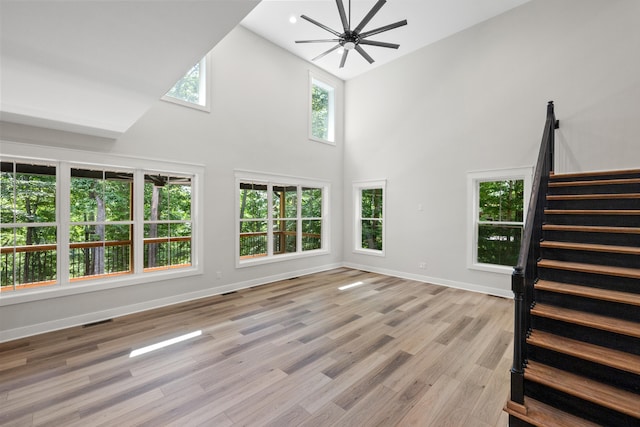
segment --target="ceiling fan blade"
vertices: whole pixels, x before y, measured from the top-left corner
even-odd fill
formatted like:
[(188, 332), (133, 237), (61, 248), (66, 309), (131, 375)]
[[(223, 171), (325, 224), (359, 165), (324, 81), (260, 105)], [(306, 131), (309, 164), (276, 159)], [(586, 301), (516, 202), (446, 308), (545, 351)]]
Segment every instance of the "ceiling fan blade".
[(301, 18), (306, 20), (314, 24), (327, 31), (328, 31), (337, 36), (340, 37), (341, 33), (338, 32), (328, 27), (309, 17), (305, 15), (301, 15)]
[(341, 21), (345, 32), (349, 31), (349, 23), (346, 14), (344, 6), (342, 0), (336, 0), (337, 5)]
[(344, 49), (340, 63), (339, 68), (343, 68), (345, 64), (349, 51), (348, 49)]
[(369, 45), (388, 48), (398, 49), (400, 45), (398, 44), (383, 42), (368, 40), (361, 40), (360, 39), (359, 44)]
[(381, 27), (360, 34), (360, 38), (364, 38), (377, 34), (396, 28), (406, 25), (407, 25), (407, 20), (405, 19), (406, 20), (398, 21), (398, 22)]
[(366, 25), (375, 15), (386, 2), (386, 0), (378, 0), (378, 1), (362, 20), (358, 25), (352, 32), (359, 33)]
[(366, 53), (359, 45), (356, 45), (355, 48), (370, 64), (374, 62), (373, 58)]
[(322, 58), (332, 52), (341, 47), (340, 44), (337, 44), (337, 45), (328, 50), (321, 54), (313, 58), (312, 61), (315, 61)]
[(321, 39), (317, 40), (300, 40), (294, 42), (296, 43), (313, 43), (332, 42), (339, 42), (339, 39)]

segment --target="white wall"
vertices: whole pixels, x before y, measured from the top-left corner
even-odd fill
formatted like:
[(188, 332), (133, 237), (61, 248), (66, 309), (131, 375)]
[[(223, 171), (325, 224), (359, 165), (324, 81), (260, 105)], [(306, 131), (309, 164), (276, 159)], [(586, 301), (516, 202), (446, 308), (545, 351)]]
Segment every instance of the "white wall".
[[(471, 171), (533, 166), (541, 139), (547, 101), (554, 100), (561, 127), (557, 133), (557, 171), (581, 171), (640, 167), (640, 24), (640, 3), (636, 0), (535, 0), (346, 83), (345, 215), (345, 262), (353, 266), (504, 295), (510, 295), (510, 276), (467, 269), (468, 236), (466, 175)], [(352, 253), (353, 236), (351, 190), (352, 180), (387, 179), (386, 257), (368, 257)], [(427, 269), (417, 268), (422, 261), (427, 263)], [(418, 203), (426, 208), (418, 212)]]
[[(212, 107), (209, 113), (160, 101), (121, 137), (115, 141), (3, 123), (1, 136), (3, 140), (21, 142), (22, 148), (38, 156), (38, 144), (114, 154), (201, 164), (205, 167), (204, 275), (120, 288), (0, 307), (0, 341), (73, 324), (81, 324), (187, 298), (192, 298), (338, 266), (342, 261), (342, 184), (343, 156), (342, 143), (336, 147), (307, 140), (308, 69), (323, 75), (320, 70), (239, 26), (227, 36), (213, 51), (212, 74)], [(331, 182), (331, 253), (327, 255), (235, 269), (235, 206), (237, 194), (233, 169), (282, 174)], [(343, 113), (340, 108), (337, 122), (338, 134), (342, 139)], [(338, 80), (340, 94), (344, 84)], [(222, 279), (217, 278), (217, 271), (222, 272)], [(4, 151), (12, 144), (5, 144)]]
[[(510, 276), (467, 270), (467, 171), (532, 166), (540, 143), (546, 102), (555, 99), (561, 128), (558, 132), (559, 168), (564, 171), (638, 167), (640, 124), (640, 42), (640, 3), (635, 0), (536, 0), (346, 83), (346, 144), (335, 147), (308, 141), (306, 117), (308, 70), (322, 71), (240, 27), (235, 30), (213, 50), (213, 101), (211, 114), (160, 101), (117, 141), (3, 123), (1, 138), (26, 144), (37, 155), (37, 144), (140, 157), (197, 163), (205, 165), (205, 263), (203, 276), (0, 307), (0, 340), (97, 320), (158, 305), (336, 266), (343, 264), (508, 296)], [(239, 269), (235, 269), (234, 205), (235, 201), (234, 168), (328, 180), (332, 183), (331, 234), (333, 244), (329, 255)], [(387, 178), (387, 245), (385, 258), (352, 254), (352, 180), (383, 179)], [(339, 134), (344, 124), (340, 113)], [(427, 269), (417, 268), (424, 260)]]

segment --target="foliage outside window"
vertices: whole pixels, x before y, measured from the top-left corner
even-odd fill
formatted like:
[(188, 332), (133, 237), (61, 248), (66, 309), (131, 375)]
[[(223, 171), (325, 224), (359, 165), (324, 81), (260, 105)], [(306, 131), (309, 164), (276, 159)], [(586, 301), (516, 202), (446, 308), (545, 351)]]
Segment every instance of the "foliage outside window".
[(109, 274), (130, 273), (132, 266), (132, 234), (133, 230), (132, 211), (132, 196), (133, 174), (129, 171), (100, 170), (72, 168), (71, 173), (69, 247), (69, 278), (74, 279)]
[[(512, 267), (517, 264), (521, 244), (525, 218), (525, 196), (528, 192), (530, 170), (526, 169), (506, 170), (503, 174), (493, 173), (480, 173), (476, 176), (471, 178), (474, 194), (473, 225), (472, 266), (489, 270), (510, 272)], [(491, 270), (492, 266), (497, 268)]]
[(208, 110), (207, 70), (206, 66), (207, 62), (206, 55), (186, 73), (167, 93), (162, 99), (200, 109)]
[(385, 231), (384, 226), (384, 216), (386, 185), (385, 181), (375, 181), (377, 182), (359, 183), (354, 184), (355, 206), (356, 215), (355, 236), (355, 250), (358, 252), (380, 254), (384, 254)]
[(325, 231), (324, 207), (327, 188), (323, 184), (314, 185), (292, 182), (285, 184), (247, 179), (238, 179), (238, 211), (239, 215), (238, 240), (238, 265), (251, 261), (279, 259), (285, 256), (289, 257), (327, 249), (324, 240)]
[(191, 237), (192, 233), (191, 212), (192, 204), (191, 177), (183, 177), (160, 174), (145, 174), (144, 197), (144, 267), (146, 271), (187, 266), (191, 265)]
[(325, 82), (319, 80), (314, 77), (310, 77), (311, 85), (310, 126), (310, 138), (324, 142), (335, 143), (335, 88), (331, 85)]
[[(191, 175), (157, 175), (134, 169), (75, 165), (56, 162), (52, 164), (22, 161), (2, 161), (1, 181), (1, 280), (0, 292), (69, 283), (84, 279), (108, 278), (165, 268), (187, 267), (192, 266)], [(133, 202), (136, 186), (146, 194), (139, 198), (139, 207)], [(136, 244), (136, 231), (144, 228), (144, 236), (138, 231), (141, 245)], [(140, 248), (137, 257), (134, 249), (144, 247), (145, 253)], [(61, 212), (61, 217), (56, 217), (56, 212)]]
[(0, 261), (1, 265), (0, 292), (15, 289), (19, 287), (26, 288), (38, 285), (56, 284), (58, 247), (57, 242), (56, 195), (56, 175), (57, 169), (55, 165), (8, 162), (1, 161), (0, 188)]

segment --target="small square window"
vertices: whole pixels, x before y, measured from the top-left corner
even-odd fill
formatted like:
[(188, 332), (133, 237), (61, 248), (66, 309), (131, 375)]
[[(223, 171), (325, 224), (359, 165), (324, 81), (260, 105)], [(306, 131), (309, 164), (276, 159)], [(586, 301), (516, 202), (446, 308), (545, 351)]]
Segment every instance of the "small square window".
[(510, 273), (518, 260), (525, 220), (525, 206), (524, 202), (529, 190), (530, 169), (519, 169), (515, 170), (497, 171), (483, 173), (473, 173), (469, 175), (470, 187), (473, 203), (470, 215), (472, 219), (471, 228), (471, 240), (470, 267), (483, 270)]

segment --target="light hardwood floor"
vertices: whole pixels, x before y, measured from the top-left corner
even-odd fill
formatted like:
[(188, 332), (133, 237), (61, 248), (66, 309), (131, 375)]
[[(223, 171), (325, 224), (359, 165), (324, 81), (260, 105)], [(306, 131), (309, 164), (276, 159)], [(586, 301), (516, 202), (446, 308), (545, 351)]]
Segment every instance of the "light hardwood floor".
[[(0, 344), (0, 425), (21, 426), (193, 426), (461, 426), (468, 427), (507, 426), (507, 415), (501, 411), (508, 395), (512, 347), (512, 301), (506, 299), (343, 268), (118, 318), (109, 322), (68, 329)], [(131, 359), (130, 351), (201, 329), (202, 335)], [(337, 287), (363, 281), (363, 285), (340, 291)]]

